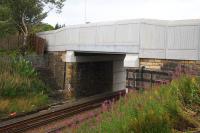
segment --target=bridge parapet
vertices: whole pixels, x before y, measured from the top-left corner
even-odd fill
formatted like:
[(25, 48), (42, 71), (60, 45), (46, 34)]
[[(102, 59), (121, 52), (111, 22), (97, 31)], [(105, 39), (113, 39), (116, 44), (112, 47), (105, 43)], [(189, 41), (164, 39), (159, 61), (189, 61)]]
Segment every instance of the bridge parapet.
[(64, 51), (71, 50), (69, 51), (102, 52), (114, 53), (131, 54), (138, 54), (140, 58), (149, 58), (168, 59), (191, 60), (200, 60), (200, 46), (199, 42), (200, 34), (200, 20), (182, 20), (178, 21), (152, 20), (141, 19), (137, 20), (131, 20), (111, 22), (97, 23), (86, 24), (80, 25), (68, 26), (58, 30), (38, 33), (39, 36), (46, 39), (48, 43), (48, 51)]
[(134, 20), (136, 21), (128, 21), (114, 22), (104, 23), (88, 24), (72, 26), (68, 26), (64, 28), (58, 30), (39, 33), (38, 34), (39, 36), (44, 38), (47, 40), (48, 44), (48, 51), (64, 51), (68, 50), (77, 51), (107, 52), (134, 53), (138, 53), (139, 51), (139, 35), (140, 25), (139, 20)]

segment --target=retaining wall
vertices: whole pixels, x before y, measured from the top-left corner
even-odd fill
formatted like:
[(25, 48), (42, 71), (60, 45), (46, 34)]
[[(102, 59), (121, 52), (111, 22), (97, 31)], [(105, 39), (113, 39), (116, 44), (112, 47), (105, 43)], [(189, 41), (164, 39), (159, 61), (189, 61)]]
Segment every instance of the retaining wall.
[(183, 60), (171, 60), (163, 59), (147, 58), (141, 58), (139, 61), (140, 68), (141, 66), (145, 66), (145, 68), (155, 70), (171, 70), (175, 69), (176, 66), (180, 64), (181, 65), (187, 66), (194, 67), (198, 69), (200, 69), (200, 61)]

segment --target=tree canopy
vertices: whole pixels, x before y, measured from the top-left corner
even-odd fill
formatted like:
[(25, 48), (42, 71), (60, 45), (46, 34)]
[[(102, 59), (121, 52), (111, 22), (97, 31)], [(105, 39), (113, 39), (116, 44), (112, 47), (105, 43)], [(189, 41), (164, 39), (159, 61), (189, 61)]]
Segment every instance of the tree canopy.
[(32, 34), (45, 31), (54, 30), (54, 27), (48, 24), (44, 23), (40, 23), (36, 25), (33, 25), (30, 32), (32, 33), (30, 34)]
[(0, 39), (1, 37), (5, 37), (5, 36), (16, 32), (16, 28), (15, 27), (12, 23), (12, 19), (10, 13), (10, 11), (11, 13), (10, 8), (8, 8), (5, 4), (1, 3), (0, 4), (0, 32), (1, 30), (0, 35)]
[[(19, 32), (20, 33), (24, 35), (24, 45), (26, 45), (26, 40), (29, 33), (31, 32), (31, 28), (35, 26), (36, 25), (41, 24), (41, 21), (46, 17), (47, 17), (48, 12), (52, 10), (52, 9), (56, 9), (57, 12), (61, 12), (61, 10), (64, 4), (65, 0), (1, 0), (0, 4), (7, 8), (2, 10), (6, 11), (5, 12), (4, 15), (0, 16), (3, 19), (7, 19), (5, 21), (9, 20), (11, 23)], [(9, 18), (5, 18), (5, 16), (6, 13), (10, 14), (6, 16), (9, 16)], [(8, 10), (8, 11), (5, 10), (9, 9)], [(1, 18), (0, 19), (1, 22)]]
[(57, 23), (55, 26), (55, 30), (65, 27), (65, 24), (62, 25)]

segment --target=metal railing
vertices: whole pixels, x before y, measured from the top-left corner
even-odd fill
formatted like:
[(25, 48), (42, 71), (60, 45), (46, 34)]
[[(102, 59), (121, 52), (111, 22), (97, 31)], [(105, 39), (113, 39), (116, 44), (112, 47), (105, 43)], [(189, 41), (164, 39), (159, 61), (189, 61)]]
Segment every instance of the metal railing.
[(147, 88), (151, 88), (155, 85), (161, 84), (165, 84), (171, 81), (171, 74), (169, 72), (163, 71), (158, 71), (145, 69), (144, 67), (140, 67), (142, 68), (132, 69), (127, 69), (126, 80), (127, 81), (126, 88), (133, 89)]

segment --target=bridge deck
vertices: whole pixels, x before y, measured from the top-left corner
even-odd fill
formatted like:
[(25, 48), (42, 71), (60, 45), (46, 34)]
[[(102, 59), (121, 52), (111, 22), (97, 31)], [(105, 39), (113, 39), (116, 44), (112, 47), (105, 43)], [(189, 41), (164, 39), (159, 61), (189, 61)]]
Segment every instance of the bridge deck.
[(192, 20), (170, 21), (152, 20), (140, 19), (138, 20), (129, 20), (112, 22), (102, 23), (95, 23), (79, 25), (70, 26), (57, 30), (39, 33), (38, 32), (38, 36), (46, 39), (48, 43), (48, 51), (71, 51), (100, 52), (115, 53), (134, 54), (138, 54), (140, 58), (147, 58), (170, 59), (195, 60), (200, 60), (200, 46), (199, 42), (200, 34), (200, 20)]

